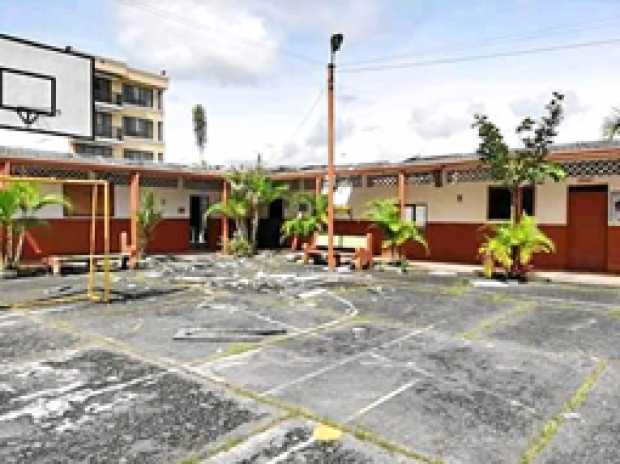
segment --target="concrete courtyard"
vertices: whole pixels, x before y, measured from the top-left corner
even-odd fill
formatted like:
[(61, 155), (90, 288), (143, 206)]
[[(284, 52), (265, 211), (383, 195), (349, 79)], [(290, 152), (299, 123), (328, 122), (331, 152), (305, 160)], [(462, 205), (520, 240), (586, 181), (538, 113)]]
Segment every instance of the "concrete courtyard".
[[(147, 270), (113, 274), (113, 300), (108, 306), (84, 301), (85, 275), (0, 281), (0, 462), (5, 463), (384, 463), (608, 463), (620, 461), (620, 343), (620, 289), (535, 282), (523, 285), (506, 285), (443, 272), (412, 271), (402, 274), (391, 271), (326, 273), (322, 267), (294, 264), (275, 254), (240, 262), (216, 254), (199, 257), (155, 258)], [(224, 331), (220, 338), (183, 337), (184, 329), (214, 329), (279, 329), (280, 334), (256, 336)], [(338, 439), (325, 442), (315, 431), (327, 425)]]

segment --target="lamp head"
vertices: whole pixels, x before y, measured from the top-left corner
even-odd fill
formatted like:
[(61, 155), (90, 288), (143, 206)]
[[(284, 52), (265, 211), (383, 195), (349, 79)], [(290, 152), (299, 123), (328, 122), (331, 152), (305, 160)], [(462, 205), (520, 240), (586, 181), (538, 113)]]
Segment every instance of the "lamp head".
[(340, 49), (343, 42), (343, 38), (344, 38), (343, 34), (337, 33), (339, 34), (333, 34), (331, 37), (331, 50), (332, 54), (336, 52)]

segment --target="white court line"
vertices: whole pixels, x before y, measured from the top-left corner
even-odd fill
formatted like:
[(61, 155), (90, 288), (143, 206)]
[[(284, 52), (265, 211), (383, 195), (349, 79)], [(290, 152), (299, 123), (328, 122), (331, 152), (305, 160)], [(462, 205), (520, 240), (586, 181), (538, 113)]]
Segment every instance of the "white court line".
[(389, 401), (400, 394), (404, 392), (412, 387), (420, 381), (420, 379), (416, 379), (416, 380), (403, 385), (381, 397), (376, 400), (347, 418), (345, 421), (345, 424), (355, 420), (381, 405)]
[(259, 396), (271, 395), (282, 391), (292, 386), (306, 381), (338, 368), (350, 362), (360, 358), (379, 349), (385, 348), (403, 341), (407, 339), (425, 332), (432, 329), (433, 325), (428, 327), (416, 330), (402, 336), (369, 349), (347, 357), (339, 361), (285, 383), (260, 393)]

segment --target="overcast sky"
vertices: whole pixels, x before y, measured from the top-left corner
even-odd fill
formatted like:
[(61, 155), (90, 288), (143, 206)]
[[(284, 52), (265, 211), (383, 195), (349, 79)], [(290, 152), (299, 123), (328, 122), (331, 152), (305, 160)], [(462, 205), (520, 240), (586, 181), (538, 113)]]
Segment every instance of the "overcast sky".
[[(254, 159), (259, 151), (270, 164), (324, 163), (326, 155), (326, 128), (325, 65), (331, 32), (342, 32), (346, 36), (337, 60), (337, 162), (396, 161), (412, 156), (474, 151), (478, 141), (471, 127), (474, 112), (487, 113), (515, 143), (514, 128), (524, 115), (539, 116), (554, 89), (566, 94), (567, 116), (561, 128), (559, 142), (599, 140), (602, 120), (620, 101), (618, 78), (620, 71), (620, 3), (616, 0), (393, 0), (177, 0), (170, 2), (147, 0), (0, 0), (0, 32), (61, 46), (70, 45), (78, 49), (127, 61), (130, 65), (154, 71), (165, 69), (171, 78), (166, 104), (166, 160), (187, 163), (198, 161), (191, 125), (191, 105), (201, 102), (207, 109), (209, 126), (206, 159), (213, 165)], [(67, 140), (0, 131), (0, 145), (21, 145), (63, 150)], [(611, 44), (474, 60), (459, 59), (601, 41), (619, 39)]]

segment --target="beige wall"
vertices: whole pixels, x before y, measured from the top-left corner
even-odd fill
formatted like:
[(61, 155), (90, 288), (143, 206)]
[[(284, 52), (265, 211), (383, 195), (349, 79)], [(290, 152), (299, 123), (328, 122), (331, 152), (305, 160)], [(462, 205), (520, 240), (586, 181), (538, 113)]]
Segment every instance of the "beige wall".
[[(475, 223), (487, 222), (487, 208), (488, 182), (472, 182), (468, 183), (446, 184), (439, 188), (429, 185), (406, 185), (406, 202), (427, 204), (428, 209), (428, 222)], [(539, 223), (553, 225), (563, 225), (567, 224), (568, 189), (570, 185), (584, 185), (605, 184), (609, 186), (609, 192), (620, 191), (620, 176), (608, 176), (606, 177), (582, 179), (570, 178), (561, 183), (549, 182), (536, 186), (536, 216)], [(398, 194), (398, 186), (386, 187), (354, 188), (352, 193), (350, 206), (353, 212), (353, 219), (363, 219), (369, 201), (376, 199), (392, 198), (397, 202)], [(612, 222), (610, 214), (610, 225), (620, 225), (620, 221)], [(458, 201), (459, 194), (463, 200)]]

